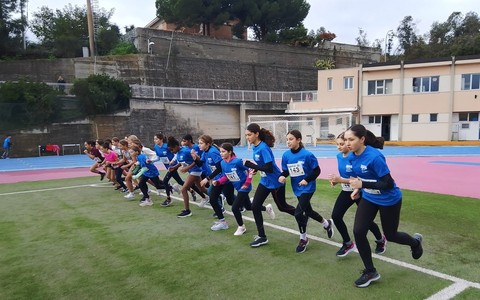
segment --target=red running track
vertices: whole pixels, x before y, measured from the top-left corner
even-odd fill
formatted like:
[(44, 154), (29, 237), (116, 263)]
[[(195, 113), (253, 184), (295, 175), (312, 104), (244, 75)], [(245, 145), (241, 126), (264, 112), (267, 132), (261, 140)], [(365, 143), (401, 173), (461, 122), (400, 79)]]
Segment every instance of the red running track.
[[(473, 156), (465, 157), (388, 157), (387, 160), (391, 173), (397, 184), (401, 189), (405, 189), (451, 195), (476, 198), (480, 198), (480, 188), (478, 188), (480, 181), (480, 156)], [(27, 171), (5, 172), (0, 172), (0, 184), (46, 180), (83, 177), (90, 176), (97, 178), (99, 181), (99, 176), (90, 173), (88, 168), (76, 168), (72, 169), (38, 170)], [(322, 171), (320, 177), (323, 179), (327, 178), (328, 174), (337, 173), (337, 168), (336, 159), (332, 158), (325, 159), (321, 158), (319, 162)]]

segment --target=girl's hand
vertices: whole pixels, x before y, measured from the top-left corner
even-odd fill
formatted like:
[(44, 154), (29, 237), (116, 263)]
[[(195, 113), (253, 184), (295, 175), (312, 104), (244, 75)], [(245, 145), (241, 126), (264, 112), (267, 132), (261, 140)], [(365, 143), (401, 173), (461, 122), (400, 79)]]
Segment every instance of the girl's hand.
[(351, 177), (349, 181), (350, 186), (355, 189), (361, 189), (362, 187), (362, 182), (358, 177), (356, 178)]
[(188, 167), (183, 167), (179, 168), (180, 172), (185, 173), (188, 171)]
[(208, 178), (204, 178), (200, 183), (200, 184), (203, 188), (208, 182), (209, 181)]
[(285, 176), (281, 176), (278, 178), (278, 182), (283, 183), (287, 182), (286, 181), (286, 180)]
[(351, 199), (354, 201), (360, 198), (360, 189), (355, 189), (351, 194)]
[(298, 185), (301, 186), (305, 186), (309, 183), (307, 181), (303, 179), (304, 180), (300, 181)]

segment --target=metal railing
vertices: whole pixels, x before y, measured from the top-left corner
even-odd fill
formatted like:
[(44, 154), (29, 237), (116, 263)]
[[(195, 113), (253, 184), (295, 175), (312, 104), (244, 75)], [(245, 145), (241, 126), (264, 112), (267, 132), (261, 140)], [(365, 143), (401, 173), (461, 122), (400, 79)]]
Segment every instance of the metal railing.
[(317, 101), (317, 91), (282, 92), (268, 91), (236, 90), (210, 89), (185, 88), (171, 87), (148, 86), (142, 85), (131, 85), (132, 93), (132, 97), (136, 98), (153, 99), (183, 100), (196, 101), (246, 102), (288, 102), (292, 101), (296, 102)]
[[(291, 102), (306, 102), (317, 101), (317, 91), (303, 91), (287, 92), (265, 91), (243, 90), (210, 89), (190, 88), (152, 86), (132, 84), (134, 85), (130, 85), (133, 98), (146, 99), (173, 100), (198, 101), (227, 102)], [(69, 83), (45, 83), (48, 85), (69, 95), (73, 84)]]

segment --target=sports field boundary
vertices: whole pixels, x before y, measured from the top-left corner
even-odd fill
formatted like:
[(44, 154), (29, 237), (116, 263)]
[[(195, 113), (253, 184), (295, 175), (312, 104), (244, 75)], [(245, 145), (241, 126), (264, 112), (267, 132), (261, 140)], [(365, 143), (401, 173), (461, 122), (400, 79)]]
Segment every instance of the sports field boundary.
[[(457, 277), (426, 268), (420, 267), (416, 265), (380, 255), (372, 254), (374, 258), (400, 267), (409, 269), (444, 280), (451, 281), (452, 284), (425, 299), (432, 300), (442, 300), (451, 299), (462, 292), (469, 288), (480, 289), (480, 283), (470, 281)], [(42, 192), (47, 191), (63, 190), (90, 187), (101, 187), (109, 183), (97, 183), (95, 184), (88, 184), (41, 189), (1, 193), (0, 196), (7, 196), (25, 194)], [(264, 226), (296, 235), (298, 235), (298, 231), (293, 229), (273, 224), (268, 222), (264, 222)], [(313, 240), (336, 247), (341, 247), (340, 243), (309, 234), (308, 237)], [(183, 203), (183, 198), (171, 195), (171, 198)], [(254, 219), (243, 215), (243, 219), (250, 222), (255, 223)], [(199, 206), (198, 202), (190, 201), (190, 204)], [(226, 211), (226, 214), (233, 216), (232, 211)], [(212, 209), (211, 206), (206, 206), (203, 208)], [(160, 193), (161, 196), (166, 196), (166, 193)], [(359, 253), (355, 248), (354, 252)]]

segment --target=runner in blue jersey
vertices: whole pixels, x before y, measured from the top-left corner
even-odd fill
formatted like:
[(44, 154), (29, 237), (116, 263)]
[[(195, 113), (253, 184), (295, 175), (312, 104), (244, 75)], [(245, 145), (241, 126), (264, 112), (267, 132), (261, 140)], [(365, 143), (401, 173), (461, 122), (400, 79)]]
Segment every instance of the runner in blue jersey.
[(183, 185), (184, 183), (183, 179), (181, 178), (176, 169), (171, 172), (168, 171), (170, 164), (171, 160), (173, 159), (174, 155), (168, 148), (165, 142), (165, 136), (161, 133), (157, 133), (154, 137), (154, 144), (155, 142), (154, 150), (158, 157), (160, 162), (164, 165), (167, 170), (167, 173), (164, 177), (163, 181), (166, 187), (167, 187), (166, 192), (167, 197), (165, 201), (160, 206), (169, 206), (172, 200), (170, 196), (173, 188), (178, 194), (181, 191), (175, 186), (171, 187), (169, 184), (169, 180), (173, 177), (178, 184)]
[(147, 181), (151, 180), (151, 181), (157, 189), (165, 189), (165, 185), (161, 181), (159, 178), (159, 172), (156, 166), (148, 159), (146, 155), (141, 152), (141, 148), (135, 145), (131, 146), (129, 152), (132, 157), (136, 157), (137, 163), (140, 165), (141, 169), (133, 178), (139, 180), (139, 186), (142, 193), (143, 197), (140, 201), (140, 206), (149, 206), (153, 205), (153, 201), (150, 198), (148, 192)]
[[(336, 140), (337, 149), (339, 150), (337, 157), (339, 176), (331, 173), (328, 177), (332, 187), (340, 183), (342, 189), (337, 198), (333, 209), (332, 216), (334, 223), (342, 237), (343, 240), (342, 247), (337, 251), (336, 256), (343, 257), (355, 249), (355, 244), (351, 239), (346, 225), (343, 219), (346, 212), (354, 203), (358, 205), (359, 199), (352, 201), (351, 195), (354, 189), (349, 185), (349, 181), (353, 174), (352, 166), (348, 158), (349, 150), (345, 142), (344, 133), (341, 133)], [(376, 245), (375, 254), (383, 254), (386, 250), (387, 239), (382, 234), (378, 226), (374, 221), (373, 221), (369, 229), (374, 235), (376, 239)]]
[[(181, 218), (190, 216), (193, 214), (189, 208), (189, 198), (188, 193), (189, 189), (195, 185), (199, 186), (202, 171), (200, 167), (196, 166), (191, 154), (191, 148), (187, 146), (180, 147), (179, 141), (173, 137), (169, 137), (167, 144), (169, 150), (176, 155), (171, 161), (175, 164), (169, 167), (169, 171), (172, 172), (177, 169), (184, 173), (188, 172), (188, 174), (184, 184), (181, 189), (182, 194), (184, 202), (184, 209), (176, 216)], [(201, 196), (206, 197), (199, 189), (198, 192)]]
[[(223, 176), (221, 165), (222, 158), (216, 145), (214, 145), (213, 138), (208, 135), (200, 135), (198, 142), (199, 149), (203, 152), (201, 156), (196, 155), (196, 153), (192, 152), (192, 156), (193, 156), (198, 167), (199, 166), (204, 167), (205, 173), (205, 177), (201, 182), (201, 186), (205, 186), (213, 180), (216, 180)], [(224, 230), (228, 229), (228, 225), (224, 217), (223, 210), (223, 204), (221, 204), (221, 198), (220, 196), (223, 192), (225, 196), (229, 198), (230, 203), (233, 203), (234, 191), (232, 184), (224, 184), (226, 185), (209, 186), (208, 191), (210, 203), (219, 221), (215, 222), (211, 228), (212, 231)], [(199, 206), (202, 207), (207, 203), (202, 201)]]
[(313, 209), (310, 202), (313, 195), (316, 190), (316, 180), (321, 171), (317, 159), (312, 153), (305, 149), (303, 145), (301, 132), (297, 130), (292, 130), (287, 135), (287, 145), (289, 149), (282, 156), (282, 172), (278, 180), (283, 185), (286, 181), (286, 177), (290, 176), (292, 189), (298, 200), (297, 206), (295, 210), (295, 216), (300, 232), (300, 240), (296, 250), (297, 253), (304, 253), (309, 242), (306, 230), (309, 217), (322, 224), (327, 233), (328, 238), (332, 238), (334, 233), (332, 220), (325, 219), (317, 212)]
[(345, 133), (345, 139), (350, 152), (348, 156), (355, 177), (348, 182), (354, 190), (352, 194), (353, 200), (359, 196), (359, 188), (362, 191), (354, 222), (354, 234), (358, 251), (365, 267), (361, 277), (354, 282), (357, 287), (367, 287), (373, 281), (380, 279), (380, 275), (375, 268), (373, 264), (371, 249), (367, 237), (368, 230), (379, 211), (383, 231), (387, 241), (410, 246), (413, 259), (419, 259), (423, 253), (422, 242), (423, 236), (417, 233), (412, 236), (406, 233), (398, 231), (399, 222), (402, 200), (402, 194), (392, 178), (384, 156), (377, 148), (383, 148), (383, 138), (378, 138), (362, 125), (358, 124), (349, 128)]
[[(261, 177), (260, 182), (255, 192), (252, 204), (252, 209), (258, 232), (258, 236), (255, 236), (254, 241), (250, 243), (250, 246), (257, 247), (267, 244), (268, 242), (263, 223), (262, 208), (267, 197), (270, 193), (280, 211), (288, 213), (293, 216), (295, 215), (295, 207), (286, 203), (285, 196), (285, 185), (278, 182), (278, 178), (281, 172), (277, 166), (275, 160), (273, 153), (270, 147), (273, 147), (275, 140), (274, 136), (269, 131), (255, 123), (252, 123), (247, 126), (245, 133), (246, 138), (249, 144), (253, 145), (253, 157), (254, 163), (250, 161), (245, 161), (245, 166), (255, 170)], [(275, 217), (271, 204), (266, 205), (267, 211), (271, 218)]]

